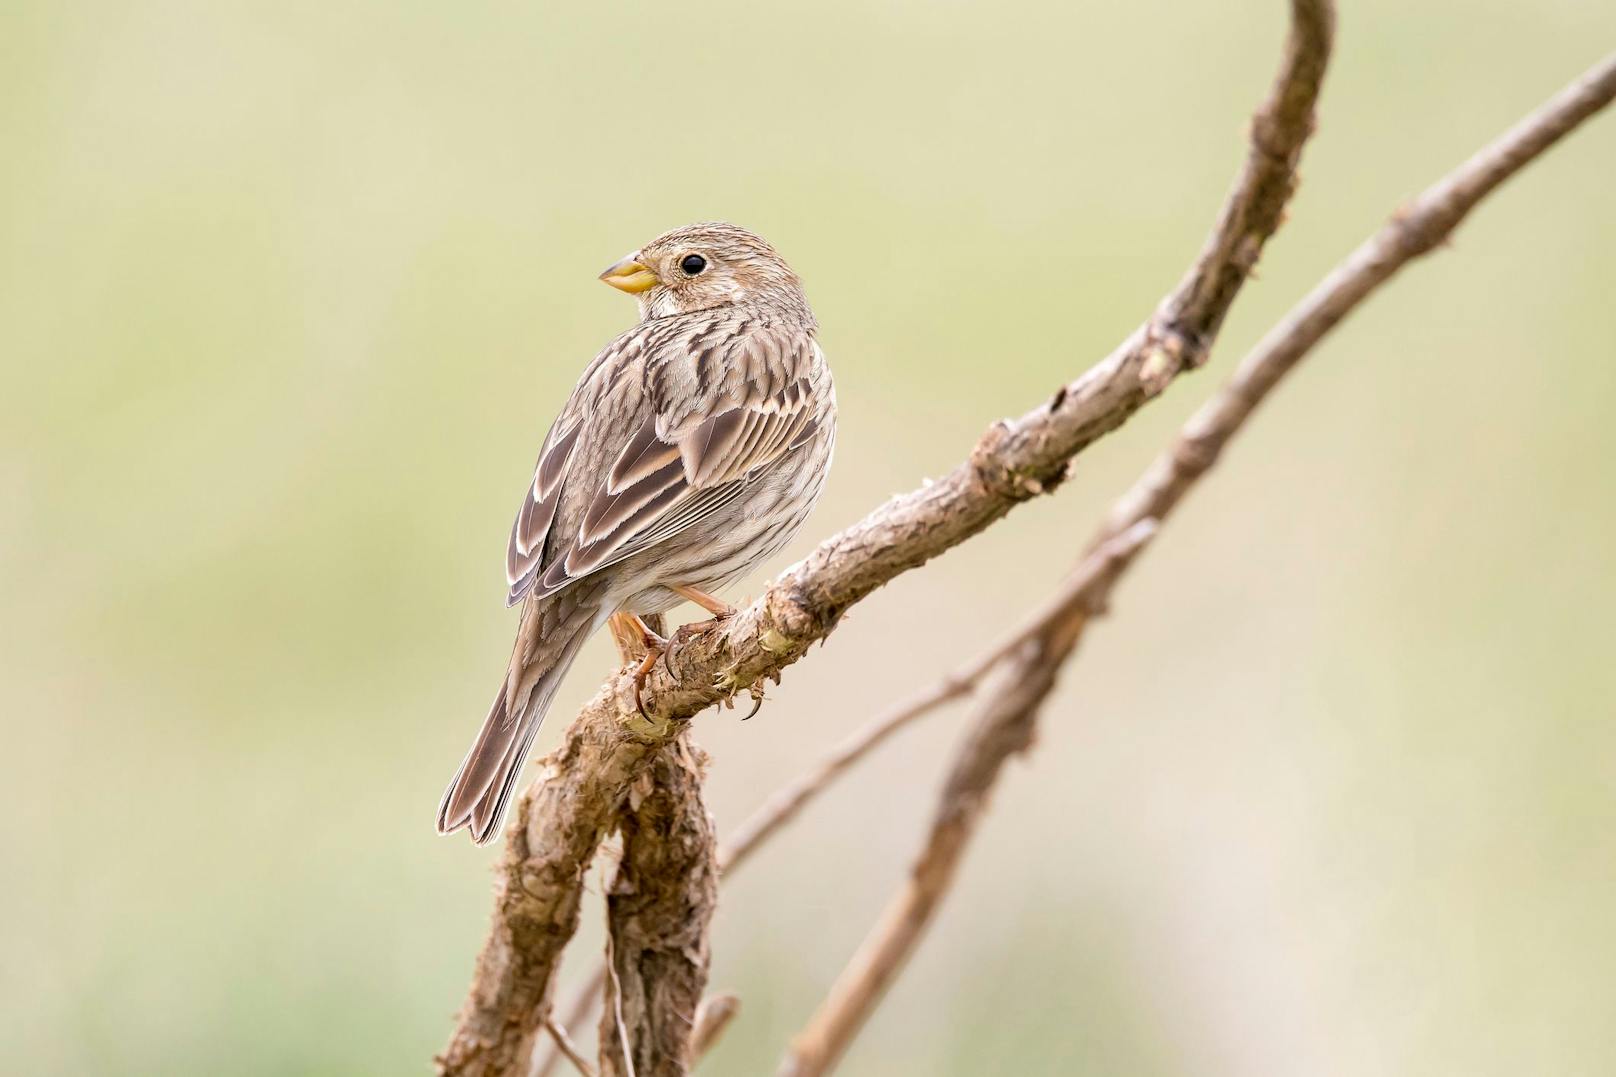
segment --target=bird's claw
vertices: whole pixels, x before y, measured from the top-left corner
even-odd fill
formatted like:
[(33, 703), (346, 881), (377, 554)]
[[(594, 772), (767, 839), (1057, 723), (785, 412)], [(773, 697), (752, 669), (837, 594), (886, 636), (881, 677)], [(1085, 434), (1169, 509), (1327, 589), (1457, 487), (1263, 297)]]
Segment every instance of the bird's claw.
[(653, 717), (646, 711), (643, 698), (643, 688), (648, 674), (654, 667), (659, 658), (666, 656), (672, 645), (671, 640), (662, 638), (649, 631), (645, 631), (642, 642), (646, 648), (646, 653), (635, 669), (633, 676), (634, 695), (637, 711), (649, 722)]
[[(641, 714), (649, 720), (651, 716), (645, 711), (641, 691), (646, 677), (659, 659), (670, 677), (676, 679), (678, 675), (675, 669), (676, 652), (692, 639), (720, 629), (733, 613), (716, 614), (708, 620), (682, 625), (666, 639), (646, 638), (647, 654), (635, 672), (635, 698)], [(772, 678), (777, 685), (780, 680), (779, 672), (773, 672), (748, 684), (739, 681), (736, 668), (720, 669), (712, 678), (712, 687), (721, 694), (720, 705), (733, 709), (735, 695), (742, 690), (748, 691), (754, 701), (752, 707), (743, 720), (753, 717), (760, 709), (765, 697), (766, 680)]]
[(648, 655), (649, 663), (643, 662), (636, 668), (633, 680), (635, 705), (640, 715), (649, 722), (652, 716), (646, 710), (643, 698), (643, 687), (650, 665), (654, 665), (655, 658), (654, 654)]
[(720, 628), (734, 613), (713, 616), (708, 620), (682, 625), (670, 636), (662, 655), (664, 666), (670, 677), (678, 678), (673, 665), (675, 652), (691, 639), (714, 631)]
[(741, 721), (746, 721), (758, 713), (765, 700), (764, 682), (761, 678), (747, 689), (753, 700), (752, 707), (748, 714), (743, 717)]
[(676, 652), (692, 633), (687, 630), (691, 627), (686, 625), (677, 629), (669, 638), (662, 656), (664, 667), (671, 678), (678, 679), (673, 663)]

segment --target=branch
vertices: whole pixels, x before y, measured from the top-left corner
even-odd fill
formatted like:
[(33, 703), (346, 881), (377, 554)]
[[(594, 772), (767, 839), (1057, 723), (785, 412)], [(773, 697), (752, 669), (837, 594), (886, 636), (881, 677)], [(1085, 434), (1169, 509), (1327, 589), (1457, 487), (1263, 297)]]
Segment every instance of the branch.
[(571, 1040), (565, 1029), (550, 1018), (546, 1018), (545, 1024), (554, 1045), (559, 1053), (568, 1059), (582, 1077), (595, 1077), (594, 1071), (582, 1054)]
[[(879, 714), (826, 753), (812, 768), (776, 791), (739, 824), (718, 850), (718, 864), (722, 879), (726, 879), (748, 859), (751, 854), (780, 831), (845, 772), (896, 732), (949, 702), (973, 693), (982, 677), (1043, 623), (1036, 617), (1012, 633), (1008, 639), (919, 694)], [(606, 984), (606, 967), (602, 961), (576, 990), (566, 1009), (568, 1027), (577, 1027), (593, 1014)], [(551, 1077), (563, 1056), (558, 1044), (544, 1057), (531, 1077)]]
[[(899, 729), (949, 701), (969, 693), (978, 679), (997, 660), (997, 653), (990, 653), (971, 667), (945, 679), (935, 687), (881, 715), (837, 745), (809, 771), (774, 793), (737, 828), (717, 852), (721, 878), (725, 879), (847, 769)], [(592, 1015), (606, 985), (606, 967), (602, 961), (576, 990), (566, 1009), (568, 1027), (578, 1027)], [(541, 1061), (531, 1077), (551, 1077), (563, 1056), (558, 1044)], [(694, 1051), (695, 1058), (703, 1052), (699, 1045)]]
[[(588, 1021), (601, 1001), (607, 978), (606, 964), (603, 960), (596, 965), (585, 982), (579, 985), (565, 1009), (565, 1026), (569, 1028), (581, 1027), (584, 1022)], [(552, 1045), (552, 1049), (542, 1058), (532, 1072), (531, 1077), (551, 1077), (564, 1056), (558, 1045)]]
[(1277, 325), (1242, 362), (1230, 382), (1189, 419), (1172, 444), (1117, 503), (1083, 561), (1034, 631), (1001, 664), (983, 698), (970, 736), (960, 748), (927, 839), (906, 881), (787, 1055), (779, 1071), (785, 1077), (816, 1077), (831, 1070), (913, 951), (950, 884), (1005, 761), (1031, 744), (1037, 714), (1088, 622), (1105, 609), (1112, 588), (1147, 539), (1203, 475), (1269, 392), (1341, 319), (1411, 260), (1438, 247), (1479, 200), (1616, 97), (1616, 56), (1599, 65), (1409, 204), (1334, 270)]
[(1021, 643), (986, 681), (968, 738), (958, 752), (925, 843), (907, 879), (802, 1033), (796, 1037), (778, 1072), (784, 1077), (816, 1077), (829, 1072), (867, 1019), (912, 952), (949, 887), (968, 843), (988, 805), (988, 796), (1006, 759), (1031, 745), (1036, 714), (1088, 620), (1102, 611), (1112, 585), (1156, 531), (1154, 521), (1145, 521), (1109, 541), (1081, 564), (1073, 585), (1068, 613), (1055, 627)]
[(659, 662), (647, 679), (643, 715), (634, 700), (632, 678), (624, 671), (609, 679), (568, 729), (562, 747), (542, 761), (542, 778), (521, 797), (501, 866), (493, 919), (454, 1033), (438, 1061), (440, 1074), (505, 1075), (523, 1068), (549, 1009), (556, 958), (575, 930), (583, 874), (628, 785), (695, 714), (793, 663), (833, 630), (842, 612), (883, 584), (982, 531), (1020, 503), (1059, 485), (1073, 456), (1131, 416), (1179, 374), (1202, 363), (1224, 317), (1281, 216), (1295, 184), (1295, 167), (1308, 134), (1331, 40), (1332, 14), (1327, 0), (1293, 0), (1291, 29), (1276, 85), (1252, 123), (1250, 152), (1208, 242), (1185, 279), (1114, 353), (1020, 419), (993, 424), (963, 464), (939, 481), (891, 500), (868, 517), (825, 542), (717, 631), (681, 647), (672, 673)]
[(699, 1060), (713, 1047), (739, 1011), (741, 1003), (737, 994), (726, 992), (705, 998), (697, 1012), (691, 1047), (692, 1060)]
[(499, 870), (492, 929), (478, 958), (472, 988), (463, 1006), (454, 1038), (436, 1062), (445, 1074), (502, 1074), (524, 1072), (535, 1039), (543, 1029), (556, 960), (576, 929), (584, 874), (607, 827), (614, 821), (619, 802), (663, 741), (632, 735), (601, 736), (597, 725), (580, 721), (568, 729), (562, 745), (539, 762), (542, 777), (517, 804)]
[[(706, 756), (685, 735), (660, 754), (632, 788), (621, 817), (623, 851), (608, 899), (607, 928), (613, 973), (599, 1033), (601, 1077), (683, 1077), (693, 1056), (692, 1035), (709, 968), (708, 927), (717, 901), (716, 835), (700, 793)], [(624, 1043), (631, 1058), (625, 1062)]]

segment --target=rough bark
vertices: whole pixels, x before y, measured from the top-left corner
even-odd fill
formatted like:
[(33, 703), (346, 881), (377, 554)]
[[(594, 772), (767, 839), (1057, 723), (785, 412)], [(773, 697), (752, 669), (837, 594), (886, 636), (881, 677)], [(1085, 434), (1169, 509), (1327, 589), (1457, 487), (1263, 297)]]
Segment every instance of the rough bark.
[(716, 906), (718, 877), (716, 832), (701, 795), (706, 756), (685, 734), (658, 755), (630, 789), (619, 819), (623, 850), (607, 901), (608, 959), (611, 965), (599, 1035), (601, 1077), (684, 1077), (693, 1057), (692, 1038), (708, 975), (708, 926)]
[(584, 877), (603, 833), (615, 820), (619, 802), (667, 742), (662, 729), (580, 721), (568, 729), (563, 745), (539, 761), (540, 779), (517, 804), (498, 871), (492, 927), (476, 963), (471, 993), (463, 1006), (455, 1036), (438, 1061), (441, 1073), (508, 1074), (525, 1072), (534, 1041), (543, 1031), (554, 970), (559, 955), (577, 928)]

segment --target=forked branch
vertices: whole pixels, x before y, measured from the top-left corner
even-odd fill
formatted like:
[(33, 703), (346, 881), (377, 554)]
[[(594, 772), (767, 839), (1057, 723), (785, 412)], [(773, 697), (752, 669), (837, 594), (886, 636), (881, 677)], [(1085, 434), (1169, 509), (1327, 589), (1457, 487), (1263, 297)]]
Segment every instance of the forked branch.
[(541, 778), (519, 801), (501, 865), (493, 919), (452, 1038), (437, 1061), (441, 1074), (492, 1075), (524, 1072), (534, 1044), (544, 1032), (558, 956), (576, 928), (582, 878), (630, 785), (696, 713), (765, 677), (774, 677), (832, 631), (843, 611), (883, 584), (973, 536), (1026, 500), (1059, 486), (1074, 455), (1127, 419), (1181, 373), (1201, 364), (1237, 292), (1284, 215), (1302, 146), (1314, 127), (1314, 110), (1329, 52), (1333, 17), (1327, 0), (1291, 0), (1292, 22), (1277, 83), (1253, 121), (1251, 150), (1205, 248), (1183, 281), (1115, 352), (1021, 418), (993, 424), (965, 461), (944, 478), (893, 500), (821, 545), (724, 626), (681, 649), (671, 672), (658, 665), (647, 679), (644, 715), (632, 697), (632, 678), (623, 672), (609, 679), (569, 727), (563, 745), (540, 762)]
[(1225, 446), (1278, 383), (1347, 314), (1411, 260), (1439, 246), (1483, 197), (1616, 97), (1616, 57), (1610, 57), (1403, 208), (1323, 280), (1240, 363), (1233, 378), (1185, 424), (1171, 445), (1119, 500), (1072, 577), (1023, 639), (1002, 657), (985, 683), (971, 733), (956, 755), (933, 822), (908, 877), (781, 1064), (781, 1077), (817, 1077), (831, 1070), (913, 952), (950, 885), (1006, 760), (1030, 746), (1038, 712), (1087, 624), (1107, 607), (1112, 589), (1145, 541), (1214, 463)]

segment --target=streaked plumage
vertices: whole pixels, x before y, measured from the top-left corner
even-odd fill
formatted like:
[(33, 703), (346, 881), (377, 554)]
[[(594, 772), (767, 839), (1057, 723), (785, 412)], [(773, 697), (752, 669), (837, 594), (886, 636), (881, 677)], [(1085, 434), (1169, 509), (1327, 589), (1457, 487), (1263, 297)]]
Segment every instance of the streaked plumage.
[(667, 232), (602, 275), (610, 283), (639, 295), (641, 322), (608, 344), (585, 371), (543, 443), (532, 481), (514, 521), (507, 550), (508, 604), (523, 603), (523, 615), (507, 678), (439, 809), (438, 828), (443, 834), (468, 825), (479, 844), (495, 835), (528, 751), (555, 689), (585, 639), (614, 613), (659, 614), (683, 601), (669, 586), (716, 592), (787, 543), (819, 499), (836, 436), (834, 389), (800, 281), (765, 241), (733, 225), (708, 223)]

